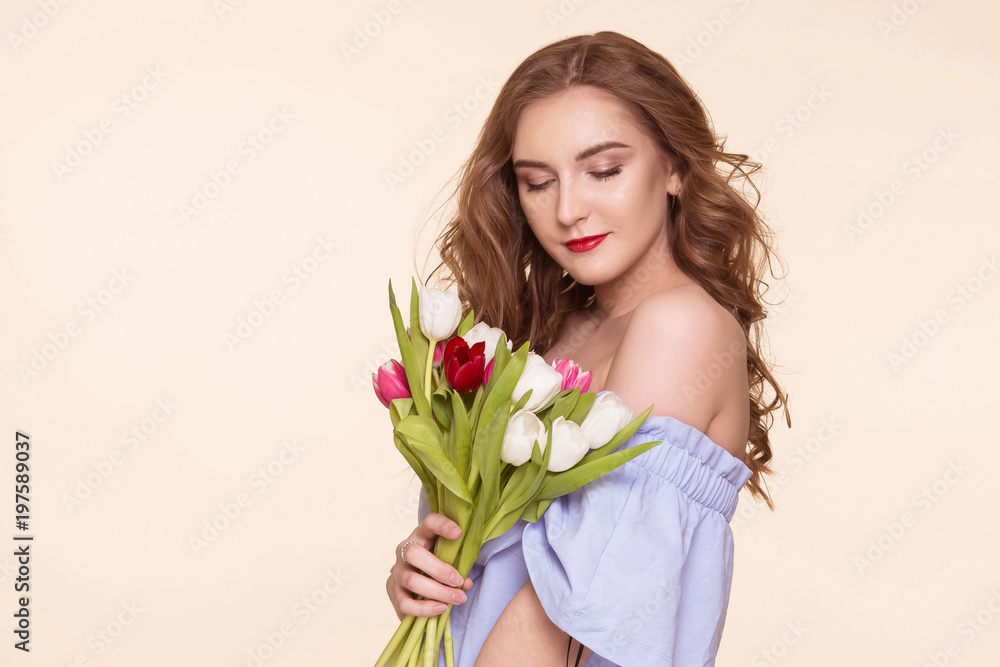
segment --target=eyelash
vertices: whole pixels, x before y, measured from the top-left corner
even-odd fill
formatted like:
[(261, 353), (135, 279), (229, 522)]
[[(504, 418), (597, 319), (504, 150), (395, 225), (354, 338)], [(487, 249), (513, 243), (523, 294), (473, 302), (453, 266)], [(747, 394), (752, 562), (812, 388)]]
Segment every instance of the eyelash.
[[(621, 173), (621, 167), (616, 167), (600, 172), (592, 172), (593, 176), (599, 181), (607, 180)], [(526, 184), (529, 192), (545, 190), (552, 181), (547, 181), (543, 183), (535, 185), (530, 183)]]

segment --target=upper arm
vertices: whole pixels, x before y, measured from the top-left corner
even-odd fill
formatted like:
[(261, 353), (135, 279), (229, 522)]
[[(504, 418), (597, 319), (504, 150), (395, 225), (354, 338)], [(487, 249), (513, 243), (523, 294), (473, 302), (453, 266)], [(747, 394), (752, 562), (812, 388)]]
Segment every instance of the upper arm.
[(658, 293), (644, 299), (633, 312), (610, 366), (604, 388), (613, 391), (637, 414), (654, 404), (651, 414), (670, 416), (704, 432), (723, 404), (728, 392), (740, 386), (746, 372), (746, 338), (736, 318), (705, 294), (686, 289)]

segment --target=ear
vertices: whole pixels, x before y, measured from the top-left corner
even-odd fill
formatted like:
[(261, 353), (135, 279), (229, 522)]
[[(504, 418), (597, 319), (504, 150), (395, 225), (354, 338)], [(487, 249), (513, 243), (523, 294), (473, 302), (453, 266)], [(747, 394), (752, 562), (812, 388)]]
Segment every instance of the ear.
[(681, 187), (681, 174), (674, 160), (665, 157), (663, 162), (665, 173), (665, 188), (668, 193), (676, 196)]

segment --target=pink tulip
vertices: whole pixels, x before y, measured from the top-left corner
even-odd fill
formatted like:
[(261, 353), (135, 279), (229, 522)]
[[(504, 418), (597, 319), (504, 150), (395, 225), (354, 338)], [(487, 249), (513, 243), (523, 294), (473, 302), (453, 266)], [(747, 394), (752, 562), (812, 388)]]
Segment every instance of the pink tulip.
[(398, 361), (391, 359), (380, 367), (377, 372), (372, 374), (373, 387), (376, 395), (386, 408), (390, 408), (390, 401), (397, 398), (408, 398), (412, 397), (403, 365)]
[(488, 384), (490, 378), (492, 374), (494, 362), (492, 357), (489, 362), (485, 365), (483, 376), (483, 385)]
[(581, 372), (581, 367), (576, 363), (570, 359), (565, 359), (556, 357), (552, 363), (552, 367), (563, 376), (562, 391), (576, 387), (580, 387), (581, 392), (587, 392), (590, 386), (592, 378), (592, 371)]

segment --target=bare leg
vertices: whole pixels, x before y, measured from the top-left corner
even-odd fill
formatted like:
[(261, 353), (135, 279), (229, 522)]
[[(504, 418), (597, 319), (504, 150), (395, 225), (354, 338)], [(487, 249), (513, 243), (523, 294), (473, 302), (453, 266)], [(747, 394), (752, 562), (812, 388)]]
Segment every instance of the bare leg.
[[(527, 667), (565, 667), (567, 659), (567, 645), (572, 649), (569, 665), (573, 667), (581, 645), (548, 619), (529, 579), (506, 607), (484, 643), (474, 667), (507, 667), (512, 664)], [(580, 666), (584, 665), (592, 651), (584, 647), (580, 659)]]

